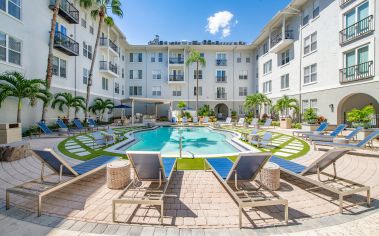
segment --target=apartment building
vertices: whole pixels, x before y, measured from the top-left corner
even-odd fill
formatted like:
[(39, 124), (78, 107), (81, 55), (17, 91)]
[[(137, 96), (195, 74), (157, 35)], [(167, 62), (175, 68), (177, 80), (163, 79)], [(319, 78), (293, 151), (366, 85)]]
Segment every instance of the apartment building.
[[(311, 107), (316, 109), (319, 115), (323, 115), (332, 123), (346, 122), (346, 113), (354, 108), (359, 108), (372, 103), (379, 112), (379, 81), (375, 71), (378, 71), (378, 64), (375, 60), (378, 50), (378, 31), (374, 28), (377, 23), (378, 1), (372, 0), (315, 0), (311, 1), (293, 0), (291, 4), (276, 15), (264, 28), (261, 35), (253, 42), (258, 53), (259, 91), (265, 94), (274, 101), (285, 95), (296, 97), (301, 103), (301, 110)], [(265, 112), (269, 112), (267, 107)]]
[[(157, 38), (145, 45), (130, 45), (123, 34), (117, 26), (103, 26), (95, 67), (92, 90), (92, 99), (99, 97), (113, 99), (117, 105), (123, 98), (134, 97), (157, 98), (172, 100), (175, 107), (178, 101), (185, 101), (190, 108), (195, 108), (196, 94), (199, 93), (199, 105), (207, 104), (223, 118), (235, 110), (240, 116), (244, 115), (243, 102), (247, 95), (258, 92), (264, 93), (275, 102), (279, 98), (285, 95), (296, 97), (300, 102), (302, 110), (311, 107), (316, 108), (319, 114), (325, 116), (331, 123), (344, 122), (346, 112), (355, 107), (359, 108), (368, 104), (373, 104), (379, 112), (379, 82), (375, 72), (379, 70), (375, 59), (378, 54), (378, 34), (376, 29), (378, 9), (378, 0), (292, 0), (288, 6), (276, 14), (262, 30), (261, 34), (250, 44), (239, 42), (197, 41), (165, 42)], [(44, 78), (46, 71), (50, 22), (54, 0), (32, 1), (1, 0), (0, 5), (0, 72), (18, 70), (25, 74), (27, 78)], [(78, 95), (85, 96), (97, 25), (86, 10), (68, 0), (62, 0), (62, 5), (59, 13), (54, 45), (54, 73), (52, 85), (52, 93), (67, 91)], [(186, 65), (185, 62), (192, 48), (198, 50), (206, 60), (206, 65), (201, 67), (198, 80), (200, 88), (196, 91), (195, 65)], [(0, 122), (13, 122), (15, 118), (16, 101), (8, 99), (1, 108)], [(23, 123), (27, 126), (34, 123), (40, 119), (40, 107), (31, 108), (25, 103), (23, 111)], [(155, 114), (155, 107), (139, 103), (135, 112)], [(160, 116), (168, 116), (170, 107), (162, 105), (159, 110)], [(51, 110), (47, 117), (52, 120), (63, 114)], [(269, 114), (270, 110), (267, 106), (264, 112)]]

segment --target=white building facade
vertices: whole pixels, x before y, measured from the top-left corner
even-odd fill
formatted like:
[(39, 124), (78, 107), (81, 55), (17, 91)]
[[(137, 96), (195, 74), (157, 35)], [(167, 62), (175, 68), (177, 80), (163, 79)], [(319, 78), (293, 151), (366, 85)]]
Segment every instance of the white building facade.
[[(113, 100), (118, 105), (123, 98), (134, 97), (159, 98), (173, 100), (174, 107), (178, 101), (185, 101), (190, 108), (195, 108), (196, 94), (199, 93), (199, 106), (207, 104), (224, 118), (234, 111), (240, 116), (244, 115), (243, 103), (247, 95), (260, 92), (265, 94), (274, 101), (285, 95), (293, 96), (299, 100), (302, 110), (308, 107), (316, 108), (319, 115), (323, 115), (332, 123), (345, 122), (345, 113), (355, 107), (359, 108), (372, 103), (379, 112), (379, 78), (376, 74), (379, 68), (376, 60), (378, 53), (378, 34), (376, 28), (379, 0), (292, 0), (290, 4), (271, 19), (263, 29), (261, 34), (250, 44), (239, 42), (227, 43), (204, 41), (176, 42), (165, 42), (157, 39), (146, 45), (130, 45), (117, 26), (110, 27), (103, 25), (100, 44), (97, 54), (92, 87), (92, 99), (99, 97)], [(49, 6), (52, 1), (0, 0), (0, 72), (17, 70), (25, 74), (27, 78), (44, 78), (46, 73), (49, 34), (52, 11)], [(68, 92), (85, 97), (91, 60), (98, 26), (87, 11), (67, 0), (61, 0), (65, 4), (59, 12), (54, 53), (54, 73), (51, 92)], [(198, 50), (205, 57), (206, 65), (200, 68), (199, 91), (196, 91), (195, 64), (186, 66), (185, 62), (192, 48)], [(16, 115), (16, 102), (9, 97), (0, 108), (0, 122), (14, 122)], [(30, 109), (25, 101), (22, 118), (26, 126), (36, 123), (41, 117), (41, 105)], [(154, 106), (138, 105), (135, 112), (154, 114)], [(47, 117), (53, 122), (61, 112), (50, 110)], [(169, 106), (161, 106), (159, 112), (159, 116), (168, 116)], [(269, 108), (265, 108), (265, 113), (270, 113)]]

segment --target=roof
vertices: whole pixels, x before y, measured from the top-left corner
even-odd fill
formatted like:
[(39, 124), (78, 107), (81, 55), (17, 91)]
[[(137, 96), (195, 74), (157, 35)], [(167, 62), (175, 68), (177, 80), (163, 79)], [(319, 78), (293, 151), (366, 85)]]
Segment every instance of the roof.
[(170, 104), (171, 102), (170, 100), (164, 99), (149, 98), (139, 97), (131, 97), (121, 100), (122, 103), (129, 103), (133, 101), (136, 102), (144, 103), (157, 104)]

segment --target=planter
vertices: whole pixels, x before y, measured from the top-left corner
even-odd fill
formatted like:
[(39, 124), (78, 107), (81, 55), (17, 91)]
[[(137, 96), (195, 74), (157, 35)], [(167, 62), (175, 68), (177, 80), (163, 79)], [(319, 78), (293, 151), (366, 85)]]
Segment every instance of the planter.
[(15, 123), (11, 124), (7, 123), (3, 123), (5, 124), (0, 124), (0, 144), (6, 144), (20, 141), (22, 140), (22, 136), (21, 123)]
[(314, 131), (320, 126), (317, 124), (302, 124), (302, 130), (305, 131), (309, 131), (307, 132)]
[(362, 129), (357, 135), (357, 140), (362, 140), (364, 139), (373, 132), (376, 130), (374, 129)]
[(292, 127), (292, 119), (288, 117), (286, 118), (281, 118), (280, 121), (280, 128), (285, 129), (291, 129)]

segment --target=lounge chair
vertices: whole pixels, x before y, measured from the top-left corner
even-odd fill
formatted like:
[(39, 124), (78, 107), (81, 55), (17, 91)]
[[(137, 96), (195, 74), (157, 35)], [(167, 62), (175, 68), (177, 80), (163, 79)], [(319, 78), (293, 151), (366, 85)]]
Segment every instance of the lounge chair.
[(60, 127), (58, 128), (65, 129), (66, 129), (69, 134), (72, 133), (77, 133), (79, 132), (80, 134), (80, 130), (74, 129), (72, 129), (68, 128), (68, 127), (64, 122), (62, 119), (57, 119), (56, 124)]
[[(164, 198), (167, 197), (166, 192), (174, 170), (176, 167), (176, 158), (162, 158), (159, 152), (148, 152), (130, 151), (126, 153), (134, 170), (134, 178), (131, 182), (122, 192), (117, 198), (112, 201), (112, 209), (113, 221), (117, 223), (116, 214), (116, 208), (117, 204), (133, 204), (140, 205), (140, 204), (160, 206), (160, 222), (163, 223), (164, 211)], [(148, 186), (139, 185), (139, 182), (145, 182)]]
[(340, 124), (335, 128), (334, 132), (333, 130), (330, 134), (312, 135), (309, 135), (308, 138), (311, 142), (316, 141), (321, 141), (330, 140), (331, 137), (332, 141), (334, 137), (335, 138), (348, 126), (345, 124)]
[[(342, 137), (347, 141), (354, 140), (354, 139), (359, 132), (364, 128), (362, 127), (358, 127), (355, 129), (347, 135), (348, 136)], [(319, 135), (321, 136), (317, 137), (317, 140), (313, 140), (312, 136), (310, 136), (310, 139), (313, 141), (331, 142), (333, 142), (333, 139), (336, 137), (332, 137), (328, 135)]]
[(253, 118), (249, 126), (249, 127), (256, 128), (257, 128), (259, 124), (258, 125), (259, 119), (257, 118)]
[(107, 134), (108, 134), (112, 136), (113, 136), (119, 140), (122, 140), (126, 138), (124, 135), (121, 135), (121, 132), (117, 132), (117, 133), (111, 128), (109, 128), (106, 130)]
[(188, 124), (188, 120), (187, 117), (182, 117), (182, 124), (184, 125)]
[(198, 117), (193, 117), (193, 122), (192, 120), (193, 124), (199, 124), (199, 120)]
[(269, 147), (270, 144), (271, 146), (272, 133), (270, 132), (265, 132), (263, 136), (257, 140), (251, 140), (251, 144), (252, 144), (258, 147), (258, 148), (263, 147)]
[(203, 124), (210, 124), (209, 121), (209, 117), (207, 116), (206, 115), (203, 119), (202, 125)]
[[(79, 164), (74, 166), (68, 165), (66, 161), (59, 156), (53, 151), (49, 149), (45, 149), (43, 150), (32, 150), (32, 155), (40, 160), (42, 165), (40, 178), (22, 184), (11, 188), (6, 189), (6, 209), (10, 209), (10, 194), (17, 194), (25, 196), (31, 196), (38, 197), (38, 203), (37, 207), (39, 216), (41, 215), (42, 199), (45, 196), (62, 188), (94, 173), (104, 168), (106, 164), (120, 158), (116, 157), (110, 156), (101, 156)], [(44, 169), (45, 165), (55, 173), (47, 176), (44, 175)], [(58, 181), (56, 181), (56, 177), (58, 174)]]
[(60, 133), (52, 131), (46, 124), (46, 123), (41, 121), (37, 123), (40, 132), (36, 133), (33, 133), (29, 136), (32, 137), (34, 135), (41, 137), (41, 136), (46, 137), (58, 137)]
[(255, 128), (250, 132), (251, 133), (246, 136), (248, 137), (246, 137), (248, 142), (251, 143), (252, 141), (253, 140), (258, 137), (260, 136), (258, 136), (259, 130)]
[[(309, 166), (307, 167), (297, 163), (274, 156), (271, 157), (270, 162), (275, 163), (280, 166), (281, 170), (286, 173), (301, 179), (314, 185), (339, 195), (339, 202), (340, 214), (343, 210), (343, 197), (346, 196), (352, 195), (359, 192), (367, 192), (367, 205), (370, 206), (370, 187), (339, 177), (337, 177), (336, 168), (336, 161), (351, 150), (347, 149), (339, 149), (335, 148), (330, 150), (323, 155)], [(322, 171), (331, 165), (333, 164), (334, 174), (326, 173)], [(322, 175), (327, 177), (329, 179), (322, 180), (321, 177)], [(313, 174), (313, 178), (311, 177)]]
[(96, 132), (91, 133), (91, 135), (93, 142), (93, 146), (94, 148), (95, 144), (102, 146), (106, 146), (115, 143), (115, 139), (113, 138), (111, 139), (102, 134), (100, 131), (96, 131)]
[(217, 125), (222, 126), (227, 126), (232, 125), (232, 121), (231, 117), (227, 117), (225, 121), (226, 122), (217, 122)]
[(302, 135), (300, 136), (304, 136), (306, 137), (310, 135), (315, 135), (320, 134), (326, 130), (328, 126), (328, 123), (326, 122), (322, 122), (318, 128), (317, 127), (316, 131), (293, 131), (293, 135), (294, 137), (296, 133), (298, 136)]
[[(271, 157), (271, 153), (240, 153), (237, 159), (234, 163), (229, 158), (209, 158), (205, 159), (205, 165), (210, 167), (214, 174), (227, 190), (237, 203), (239, 208), (239, 227), (242, 228), (242, 210), (247, 207), (250, 208), (264, 206), (283, 205), (285, 209), (284, 217), (287, 224), (288, 221), (288, 201), (284, 199), (269, 189), (256, 179), (262, 168)], [(250, 181), (255, 181), (259, 187), (254, 189), (247, 187)], [(262, 186), (272, 196), (267, 197), (259, 191)]]
[(267, 119), (266, 119), (265, 123), (261, 126), (259, 127), (263, 129), (267, 129), (271, 128), (272, 121), (273, 120), (269, 118)]
[(372, 143), (372, 140), (379, 136), (379, 130), (377, 130), (368, 135), (366, 138), (361, 141), (357, 143), (350, 143), (342, 144), (344, 143), (325, 142), (317, 141), (313, 142), (314, 148), (316, 151), (317, 149), (317, 145), (322, 146), (327, 146), (344, 148), (355, 149), (364, 149), (368, 143), (369, 145), (371, 141)]
[(74, 124), (79, 132), (86, 132), (87, 130), (82, 124), (79, 119), (75, 118), (73, 121)]
[(238, 127), (244, 127), (245, 123), (245, 118), (239, 118), (239, 119), (236, 125)]

